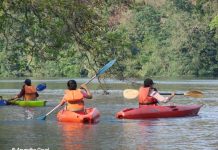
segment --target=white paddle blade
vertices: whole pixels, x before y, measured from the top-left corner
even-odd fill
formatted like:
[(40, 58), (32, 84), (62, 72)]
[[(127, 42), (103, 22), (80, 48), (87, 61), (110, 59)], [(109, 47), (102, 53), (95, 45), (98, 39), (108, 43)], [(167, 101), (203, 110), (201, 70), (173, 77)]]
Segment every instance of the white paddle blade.
[(129, 99), (133, 99), (137, 98), (138, 94), (139, 94), (138, 90), (132, 89), (125, 89), (123, 92), (123, 94), (124, 98)]

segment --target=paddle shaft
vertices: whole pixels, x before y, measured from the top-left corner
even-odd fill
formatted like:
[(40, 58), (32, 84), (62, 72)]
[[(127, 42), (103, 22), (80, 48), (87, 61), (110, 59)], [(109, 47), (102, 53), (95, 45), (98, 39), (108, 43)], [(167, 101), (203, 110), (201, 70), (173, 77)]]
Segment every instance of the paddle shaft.
[(58, 105), (46, 114), (45, 116), (47, 116), (55, 110), (60, 106), (62, 105), (60, 104), (58, 104)]
[[(171, 95), (173, 93), (159, 93), (162, 95)], [(175, 93), (175, 95), (184, 95), (184, 93)]]
[(0, 100), (8, 101), (15, 100), (13, 98), (5, 100), (4, 100), (2, 96), (0, 96)]
[[(190, 92), (180, 93), (175, 93), (175, 95), (181, 95), (188, 96), (196, 98), (199, 98), (203, 96), (203, 93), (199, 91), (188, 91)], [(171, 95), (171, 93), (161, 93), (159, 94), (166, 95)]]
[(91, 78), (91, 79), (84, 83), (85, 84), (87, 85), (89, 83), (96, 77), (96, 75)]

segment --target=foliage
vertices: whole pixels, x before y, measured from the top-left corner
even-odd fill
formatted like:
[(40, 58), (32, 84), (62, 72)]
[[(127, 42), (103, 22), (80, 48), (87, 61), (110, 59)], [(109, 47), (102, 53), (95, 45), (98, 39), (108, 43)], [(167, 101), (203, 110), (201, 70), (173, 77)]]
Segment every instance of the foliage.
[[(78, 77), (91, 76), (110, 60), (117, 58), (117, 63), (105, 75), (122, 79), (130, 77), (141, 78), (145, 76), (218, 76), (218, 21), (217, 16), (218, 10), (216, 1), (196, 0), (198, 1), (184, 0), (162, 0), (161, 5), (154, 1), (145, 0), (145, 1), (122, 0), (102, 1), (95, 0), (89, 1), (73, 0), (28, 0), (24, 1), (14, 0), (13, 1), (4, 0), (0, 2), (0, 74), (2, 77), (11, 76), (44, 76), (53, 77), (57, 76), (70, 77)], [(109, 23), (114, 19), (116, 23)]]

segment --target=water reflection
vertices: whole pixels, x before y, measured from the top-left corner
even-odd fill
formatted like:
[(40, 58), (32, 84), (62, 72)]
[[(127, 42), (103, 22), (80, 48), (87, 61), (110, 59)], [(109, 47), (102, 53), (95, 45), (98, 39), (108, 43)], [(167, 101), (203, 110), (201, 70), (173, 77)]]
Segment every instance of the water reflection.
[(90, 141), (95, 138), (91, 136), (93, 135), (92, 134), (94, 127), (95, 129), (95, 125), (90, 125), (79, 123), (73, 123), (59, 122), (58, 124), (62, 137), (62, 141), (64, 149), (65, 150), (82, 150), (86, 148), (90, 146), (85, 147), (87, 146), (84, 143), (88, 141)]
[(137, 149), (141, 150), (148, 149), (153, 149), (154, 147), (154, 143), (159, 143), (156, 141), (154, 141), (157, 135), (161, 134), (159, 129), (163, 127), (164, 126), (168, 126), (168, 124), (166, 122), (162, 121), (159, 119), (149, 119), (145, 120), (141, 120), (127, 121), (123, 122), (122, 127), (122, 131), (123, 135), (122, 137), (122, 141), (121, 145), (122, 149)]

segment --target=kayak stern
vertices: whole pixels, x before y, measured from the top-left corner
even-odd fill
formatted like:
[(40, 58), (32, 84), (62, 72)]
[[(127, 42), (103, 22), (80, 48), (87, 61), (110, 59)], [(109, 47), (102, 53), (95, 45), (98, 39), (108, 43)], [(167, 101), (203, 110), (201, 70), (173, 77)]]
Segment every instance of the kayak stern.
[(98, 123), (100, 118), (100, 113), (97, 108), (86, 108), (85, 111), (87, 113), (78, 113), (65, 110), (62, 110), (58, 112), (57, 116), (57, 120), (61, 122), (71, 122), (78, 123), (91, 124)]

